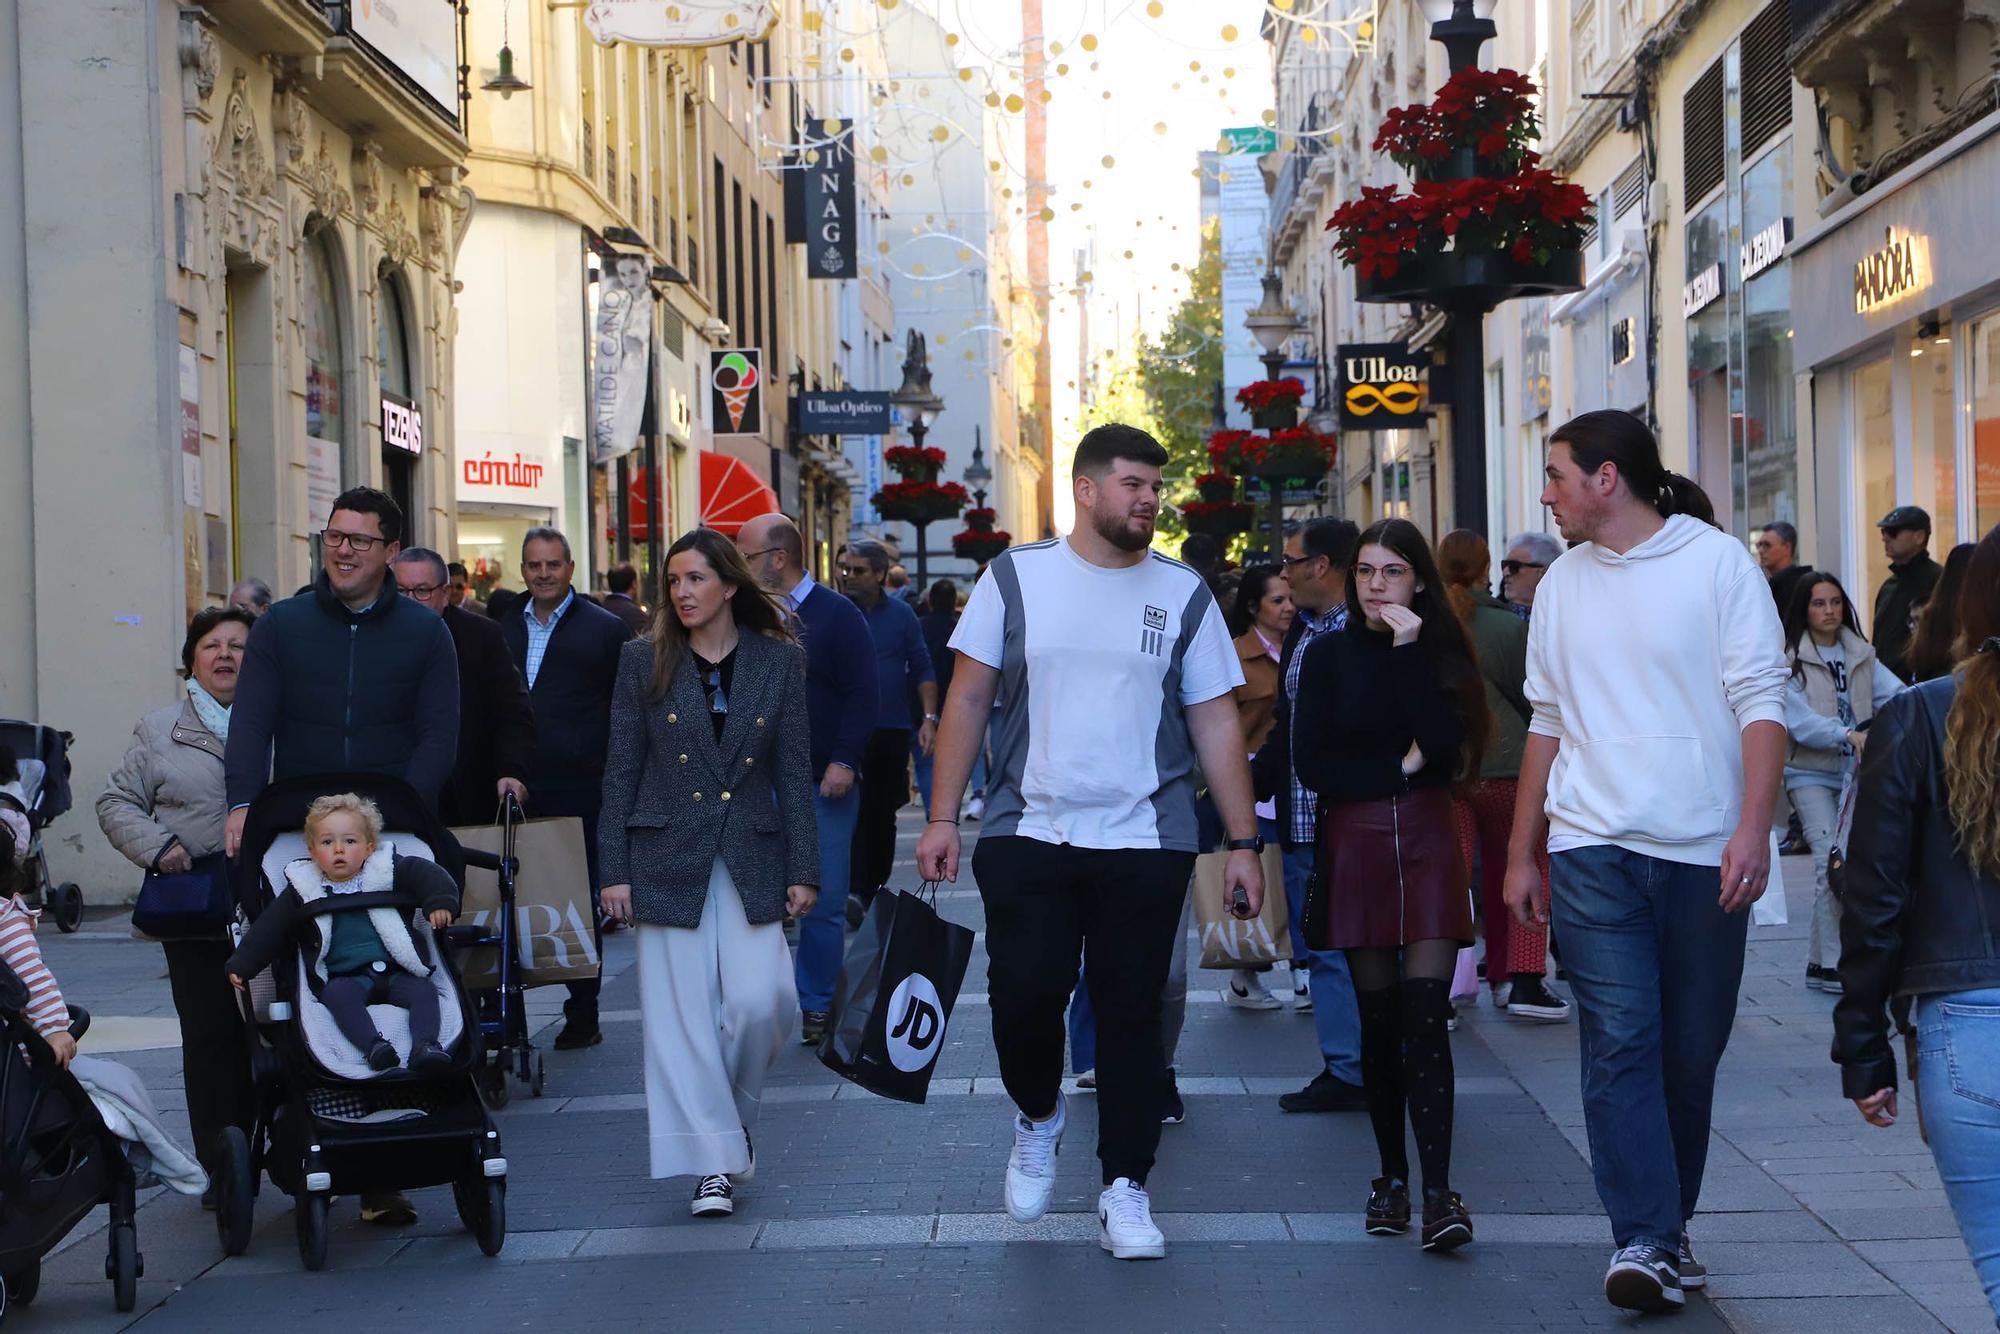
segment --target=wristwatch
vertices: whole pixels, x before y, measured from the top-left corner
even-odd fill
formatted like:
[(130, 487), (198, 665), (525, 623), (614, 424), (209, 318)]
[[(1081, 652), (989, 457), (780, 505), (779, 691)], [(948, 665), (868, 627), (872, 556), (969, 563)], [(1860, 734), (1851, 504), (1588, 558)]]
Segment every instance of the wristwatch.
[(940, 715), (933, 713), (927, 713), (923, 715), (924, 722), (936, 723), (940, 721)]
[(1225, 847), (1230, 851), (1249, 851), (1260, 854), (1264, 850), (1265, 842), (1261, 835), (1250, 838), (1228, 840)]

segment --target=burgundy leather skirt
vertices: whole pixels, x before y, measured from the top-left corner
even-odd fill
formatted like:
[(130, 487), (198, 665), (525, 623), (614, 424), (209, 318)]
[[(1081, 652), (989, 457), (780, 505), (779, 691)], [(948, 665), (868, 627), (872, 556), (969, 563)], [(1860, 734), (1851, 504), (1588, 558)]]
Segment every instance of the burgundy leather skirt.
[(1321, 840), (1305, 926), (1307, 944), (1315, 949), (1394, 948), (1422, 940), (1451, 939), (1466, 947), (1474, 942), (1469, 875), (1456, 837), (1449, 791), (1428, 787), (1393, 799), (1321, 805)]

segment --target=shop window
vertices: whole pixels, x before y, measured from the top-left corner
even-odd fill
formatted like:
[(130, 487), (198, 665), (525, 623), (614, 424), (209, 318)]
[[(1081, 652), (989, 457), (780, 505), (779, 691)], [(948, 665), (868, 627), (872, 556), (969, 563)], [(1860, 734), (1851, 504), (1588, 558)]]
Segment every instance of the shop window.
[[(1772, 264), (1744, 284), (1743, 413), (1739, 441), (1743, 461), (1745, 518), (1753, 526), (1776, 520), (1796, 523), (1799, 513), (1789, 265)], [(1741, 234), (1752, 237), (1790, 216), (1791, 153), (1782, 145), (1743, 170)], [(1735, 268), (1741, 274), (1740, 250)]]
[(1855, 434), (1850, 456), (1858, 460), (1861, 513), (1857, 528), (1863, 536), (1858, 544), (1864, 553), (1865, 587), (1856, 597), (1857, 609), (1867, 623), (1875, 593), (1887, 576), (1887, 561), (1872, 524), (1896, 506), (1895, 427), (1892, 398), (1892, 365), (1887, 357), (1858, 367), (1852, 374), (1850, 418)]
[(1933, 525), (1931, 549), (1939, 560), (1957, 541), (1956, 401), (1950, 327), (1932, 333), (1920, 330), (1912, 344), (1910, 366), (1913, 407), (1913, 501), (1931, 513)]
[[(405, 288), (400, 277), (386, 265), (378, 274), (377, 319), (377, 355), (379, 387), (384, 403), (394, 400), (407, 407), (415, 404), (415, 385), (412, 377)], [(382, 445), (384, 487), (403, 511), (407, 530), (401, 538), (406, 545), (413, 541), (417, 515), (414, 491), (416, 457), (405, 448), (391, 440), (386, 421)]]
[(1973, 326), (1971, 398), (1976, 531), (1982, 535), (2000, 523), (2000, 315), (1990, 316)]

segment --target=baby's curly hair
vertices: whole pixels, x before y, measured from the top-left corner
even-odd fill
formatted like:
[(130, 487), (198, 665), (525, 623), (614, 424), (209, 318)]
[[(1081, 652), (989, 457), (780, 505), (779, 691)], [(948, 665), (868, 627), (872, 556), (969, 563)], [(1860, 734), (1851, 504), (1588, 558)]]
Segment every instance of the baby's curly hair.
[(305, 833), (309, 842), (314, 837), (317, 827), (327, 816), (339, 812), (349, 813), (361, 819), (366, 827), (370, 844), (379, 844), (383, 833), (383, 818), (377, 805), (371, 800), (352, 793), (325, 795), (311, 803), (305, 818)]

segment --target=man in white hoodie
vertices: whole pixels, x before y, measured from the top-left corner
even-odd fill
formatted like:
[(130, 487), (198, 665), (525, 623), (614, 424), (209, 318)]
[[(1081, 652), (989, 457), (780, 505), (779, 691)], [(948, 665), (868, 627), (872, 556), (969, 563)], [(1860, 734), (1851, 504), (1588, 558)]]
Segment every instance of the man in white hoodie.
[(1529, 641), (1525, 692), (1533, 707), (1509, 852), (1506, 899), (1522, 921), (1548, 922), (1533, 853), (1547, 837), (1554, 925), (1580, 1016), (1584, 1103), (1595, 1177), (1618, 1246), (1604, 1284), (1612, 1305), (1646, 1312), (1676, 1310), (1706, 1278), (1686, 1238), (1705, 1167), (1715, 1073), (1732, 1027), (1744, 958), (1748, 906), (1763, 893), (1770, 872), (1769, 832), (1786, 743), (1782, 635), (1767, 583), (1743, 545), (1714, 527), (1710, 503), (1694, 483), (1665, 469), (1651, 431), (1627, 412), (1599, 411), (1577, 417), (1551, 434), (1543, 500), (1574, 547), (1554, 563), (1539, 585)]

